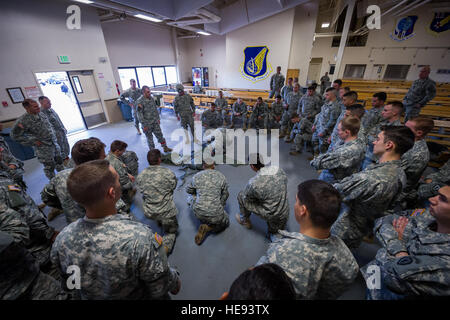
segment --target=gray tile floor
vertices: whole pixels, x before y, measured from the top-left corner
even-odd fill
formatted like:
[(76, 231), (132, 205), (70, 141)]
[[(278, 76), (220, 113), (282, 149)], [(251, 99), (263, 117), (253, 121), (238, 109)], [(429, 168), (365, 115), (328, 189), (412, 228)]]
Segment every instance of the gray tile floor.
[[(255, 264), (265, 252), (269, 244), (265, 236), (267, 229), (265, 222), (252, 215), (253, 230), (248, 230), (236, 222), (234, 216), (239, 210), (236, 198), (238, 193), (255, 173), (247, 166), (220, 165), (216, 168), (228, 178), (230, 196), (225, 210), (230, 214), (230, 226), (222, 233), (208, 236), (200, 247), (193, 242), (199, 224), (186, 203), (187, 196), (180, 182), (174, 196), (175, 202), (178, 209), (179, 232), (173, 253), (169, 257), (169, 263), (181, 272), (182, 289), (173, 299), (218, 299), (239, 274)], [(68, 137), (71, 146), (80, 139), (94, 136), (99, 138), (107, 145), (106, 152), (108, 152), (110, 143), (116, 138), (128, 143), (129, 149), (136, 152), (140, 160), (139, 172), (147, 166), (146, 156), (148, 149), (145, 136), (137, 134), (132, 122), (123, 121), (118, 123), (106, 125)], [(289, 156), (290, 145), (280, 140), (280, 165), (286, 172), (289, 178), (288, 187), (289, 202), (291, 210), (287, 228), (290, 231), (298, 231), (299, 227), (293, 215), (296, 187), (302, 181), (319, 177), (317, 173), (309, 166), (308, 153), (297, 156)], [(43, 173), (42, 166), (35, 158), (25, 162), (25, 180), (29, 187), (28, 191), (36, 203), (40, 203), (40, 192), (47, 180)], [(179, 128), (179, 124), (171, 111), (163, 110), (161, 124), (163, 132), (169, 146), (174, 146), (177, 142), (170, 139), (172, 130)], [(354, 253), (361, 266), (375, 257), (378, 245), (364, 243)], [(153, 230), (160, 233), (161, 231), (157, 224), (143, 216), (142, 199), (138, 192), (132, 207), (133, 214), (142, 222), (150, 225)], [(358, 278), (349, 290), (342, 295), (341, 299), (364, 299), (365, 287), (362, 277)], [(61, 215), (49, 224), (59, 230), (65, 226), (65, 217)], [(170, 166), (178, 177), (184, 172), (175, 166)], [(155, 138), (155, 144), (159, 147)]]

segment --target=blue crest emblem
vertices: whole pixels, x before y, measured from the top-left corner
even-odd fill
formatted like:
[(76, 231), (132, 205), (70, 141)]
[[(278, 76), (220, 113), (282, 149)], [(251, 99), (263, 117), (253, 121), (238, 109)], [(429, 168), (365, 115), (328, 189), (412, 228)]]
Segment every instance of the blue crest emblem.
[(267, 62), (267, 58), (269, 51), (268, 46), (256, 46), (254, 47), (246, 47), (244, 50), (244, 62), (240, 65), (240, 70), (243, 77), (254, 82), (262, 80), (268, 77), (272, 70), (271, 64)]
[(409, 39), (415, 35), (414, 31), (413, 33), (415, 23), (419, 17), (415, 16), (407, 16), (397, 21), (397, 23), (394, 30), (390, 35), (391, 38), (396, 41), (403, 41)]
[(440, 13), (435, 13), (435, 17), (434, 18), (430, 24), (429, 29), (430, 32), (436, 35), (437, 35), (446, 31), (450, 30), (450, 12), (438, 12)]

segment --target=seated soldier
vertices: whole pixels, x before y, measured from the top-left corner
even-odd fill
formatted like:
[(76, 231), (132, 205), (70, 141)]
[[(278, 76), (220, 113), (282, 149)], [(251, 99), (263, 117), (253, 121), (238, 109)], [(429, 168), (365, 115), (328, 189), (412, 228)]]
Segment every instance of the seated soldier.
[(247, 107), (245, 103), (246, 102), (243, 102), (242, 98), (238, 98), (236, 102), (235, 101), (232, 107), (231, 124), (230, 129), (233, 129), (235, 126), (236, 119), (241, 119), (243, 123), (243, 127), (244, 131), (246, 129), (247, 121)]
[(338, 146), (332, 150), (313, 159), (310, 164), (317, 170), (323, 170), (320, 174), (319, 179), (331, 183), (339, 182), (340, 180), (360, 171), (361, 164), (365, 155), (366, 145), (359, 139), (357, 137), (360, 125), (360, 122), (358, 118), (349, 116), (342, 119), (338, 125), (338, 133), (339, 137), (344, 143)]
[(139, 160), (136, 153), (133, 151), (129, 150), (125, 150), (123, 154), (120, 156), (120, 160), (126, 165), (129, 175), (130, 174), (135, 177), (138, 175), (139, 164)]
[[(374, 232), (383, 247), (378, 252), (374, 260), (360, 270), (367, 282), (373, 285), (367, 290), (367, 298), (372, 299), (398, 299), (438, 296), (450, 296), (450, 185), (439, 188), (438, 195), (429, 199), (431, 205), (429, 209), (419, 209), (403, 211), (396, 214), (383, 217), (377, 220), (374, 228)], [(380, 280), (378, 287), (370, 279), (374, 271), (378, 273)]]
[(270, 108), (269, 109), (267, 103), (266, 105), (267, 109), (265, 110), (264, 127), (265, 128), (267, 129), (278, 128), (280, 127), (280, 123), (284, 110), (283, 103), (282, 105), (281, 99), (281, 95), (277, 95), (275, 100), (272, 104)]
[(142, 194), (143, 200), (144, 213), (147, 218), (152, 219), (162, 226), (164, 232), (163, 245), (168, 254), (172, 252), (176, 238), (178, 227), (177, 215), (178, 211), (173, 200), (173, 194), (177, 184), (177, 179), (174, 173), (168, 168), (161, 166), (161, 152), (157, 149), (152, 149), (147, 154), (147, 158), (149, 166), (141, 172), (137, 178), (137, 185), (139, 190)]
[(248, 129), (252, 128), (259, 129), (263, 127), (264, 125), (264, 121), (266, 110), (268, 110), (268, 107), (261, 97), (258, 97), (256, 103), (252, 109), (248, 122)]
[(418, 195), (419, 199), (426, 199), (435, 196), (440, 188), (447, 184), (450, 184), (450, 160), (448, 160), (439, 170), (428, 175), (425, 179), (420, 185), (418, 189)]
[(162, 238), (141, 222), (131, 220), (128, 216), (117, 214), (116, 203), (121, 198), (121, 187), (118, 174), (112, 166), (105, 160), (94, 160), (77, 166), (71, 173), (67, 182), (67, 187), (72, 198), (86, 208), (86, 216), (64, 228), (56, 239), (51, 252), (51, 259), (58, 268), (63, 279), (61, 285), (68, 290), (66, 283), (69, 276), (67, 272), (69, 266), (75, 265), (79, 267), (80, 276), (80, 286), (72, 291), (80, 299), (109, 299), (113, 300), (126, 299), (159, 299), (170, 298), (168, 293), (177, 294), (181, 285), (178, 272), (170, 267), (167, 261), (167, 257), (162, 245)]
[(214, 170), (215, 166), (214, 163), (210, 164), (203, 162), (203, 168), (204, 170), (194, 175), (191, 182), (186, 188), (186, 192), (192, 195), (188, 203), (192, 209), (196, 217), (200, 220), (201, 224), (195, 237), (195, 242), (198, 246), (202, 243), (208, 232), (212, 232), (217, 233), (222, 231), (229, 226), (229, 218), (224, 208), (229, 195), (228, 190), (228, 185), (225, 177), (221, 172)]
[(24, 163), (20, 160), (15, 157), (10, 151), (6, 143), (2, 137), (0, 137), (0, 171), (4, 171), (13, 181), (26, 191), (27, 186), (23, 179), (24, 169)]
[(374, 153), (379, 158), (378, 163), (370, 166), (363, 171), (354, 174), (341, 180), (333, 186), (341, 193), (344, 203), (342, 213), (332, 227), (332, 234), (339, 237), (351, 248), (355, 248), (359, 246), (361, 241), (373, 228), (374, 220), (378, 218), (388, 209), (389, 209), (401, 192), (406, 183), (406, 177), (404, 172), (401, 167), (400, 157), (413, 146), (414, 140), (414, 135), (409, 128), (401, 126), (396, 127), (392, 126), (382, 127), (377, 139), (374, 143)]
[(301, 153), (304, 147), (305, 142), (309, 144), (311, 143), (312, 133), (312, 123), (308, 117), (304, 117), (300, 118), (296, 113), (294, 113), (291, 120), (294, 124), (295, 123), (290, 135), (290, 139), (284, 140), (289, 143), (289, 142), (294, 141), (295, 145), (295, 150), (290, 151), (290, 155), (297, 155)]
[(346, 111), (347, 108), (355, 104), (358, 96), (356, 92), (354, 91), (350, 91), (343, 94), (341, 106), (341, 112), (337, 120), (330, 137), (328, 138), (328, 142), (329, 146), (328, 150), (332, 149), (336, 143), (339, 143), (338, 129), (338, 125), (343, 118), (345, 117)]
[(286, 274), (282, 268), (275, 264), (271, 263), (267, 263), (254, 267), (250, 268), (241, 274), (235, 279), (230, 288), (229, 292), (225, 292), (219, 300), (295, 300), (296, 296), (292, 281)]
[(228, 109), (228, 104), (227, 99), (223, 97), (223, 92), (221, 91), (219, 91), (219, 97), (215, 99), (214, 103), (216, 104), (217, 108), (217, 110), (221, 116), (221, 118), (223, 121), (222, 125), (225, 126), (226, 126), (228, 121), (227, 121), (229, 116), (228, 115), (229, 110)]
[(280, 230), (284, 229), (288, 219), (289, 213), (287, 189), (287, 176), (283, 169), (275, 166), (265, 167), (262, 157), (258, 154), (252, 154), (249, 159), (250, 168), (258, 174), (250, 179), (245, 188), (239, 192), (237, 197), (241, 214), (236, 214), (235, 218), (241, 224), (250, 229), (252, 228), (250, 218), (251, 212), (257, 215), (267, 222), (269, 239)]
[(298, 104), (297, 113), (302, 117), (306, 117), (310, 119), (310, 121), (313, 121), (315, 117), (319, 112), (320, 114), (320, 108), (323, 103), (321, 98), (319, 102), (319, 100), (315, 94), (315, 86), (311, 86), (307, 88), (307, 93), (302, 96)]
[(220, 113), (216, 110), (216, 104), (214, 103), (210, 103), (210, 108), (206, 110), (202, 113), (201, 119), (202, 121), (202, 125), (205, 130), (208, 129), (215, 129), (221, 126), (222, 124), (222, 117)]
[(338, 217), (341, 205), (341, 198), (339, 192), (326, 182), (315, 180), (308, 180), (298, 185), (298, 189), (294, 208), (295, 218), (300, 226), (299, 232), (278, 231), (281, 238), (274, 241), (269, 247), (265, 256), (261, 257), (257, 264), (272, 263), (279, 265), (293, 281), (297, 299), (337, 299), (353, 282), (356, 278), (359, 270), (358, 265), (351, 252), (340, 238), (330, 234), (330, 228)]
[(122, 199), (130, 209), (134, 197), (136, 193), (136, 190), (133, 185), (135, 177), (128, 173), (128, 170), (126, 166), (120, 159), (120, 158), (125, 151), (128, 145), (124, 142), (119, 140), (114, 140), (111, 144), (110, 150), (109, 154), (105, 158), (117, 172), (119, 174), (122, 191)]

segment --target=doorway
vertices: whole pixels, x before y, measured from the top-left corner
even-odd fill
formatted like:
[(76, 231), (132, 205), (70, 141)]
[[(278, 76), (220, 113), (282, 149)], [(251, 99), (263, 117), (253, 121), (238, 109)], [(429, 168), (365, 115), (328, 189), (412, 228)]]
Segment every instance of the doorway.
[(58, 115), (63, 123), (69, 134), (86, 130), (86, 126), (70, 82), (67, 72), (41, 72), (36, 74), (36, 78), (41, 88), (42, 93), (50, 99), (52, 103), (52, 107)]
[(312, 58), (309, 65), (309, 68), (307, 76), (307, 85), (309, 85), (314, 82), (319, 83), (320, 83), (319, 78), (320, 80), (320, 74), (322, 63), (322, 58)]

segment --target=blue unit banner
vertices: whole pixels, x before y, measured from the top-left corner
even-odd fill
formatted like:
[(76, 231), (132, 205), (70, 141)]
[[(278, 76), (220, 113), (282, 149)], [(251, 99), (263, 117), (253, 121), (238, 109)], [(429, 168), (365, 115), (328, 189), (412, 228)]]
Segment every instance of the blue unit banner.
[(269, 50), (267, 46), (254, 46), (252, 47), (246, 47), (244, 50), (244, 61), (245, 62), (241, 63), (240, 70), (243, 77), (248, 80), (255, 82), (260, 81), (267, 78), (272, 71), (272, 68), (270, 64), (267, 60)]
[(414, 30), (414, 26), (418, 18), (418, 16), (408, 16), (398, 20), (395, 26), (394, 30), (390, 35), (391, 38), (396, 41), (403, 41), (411, 38), (415, 35)]
[(437, 12), (434, 17), (429, 26), (428, 31), (435, 35), (437, 35), (441, 34), (446, 31), (450, 30), (450, 12)]

